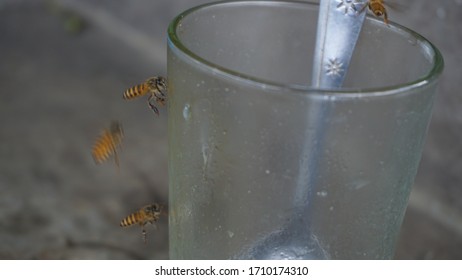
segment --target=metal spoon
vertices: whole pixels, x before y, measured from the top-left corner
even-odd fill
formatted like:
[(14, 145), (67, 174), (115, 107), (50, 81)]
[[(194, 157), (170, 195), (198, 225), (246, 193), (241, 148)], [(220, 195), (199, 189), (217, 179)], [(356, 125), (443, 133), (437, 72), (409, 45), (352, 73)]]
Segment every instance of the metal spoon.
[[(329, 106), (324, 102), (322, 106), (313, 106), (313, 108), (307, 108), (308, 125), (316, 127), (316, 144), (307, 141), (302, 149), (302, 156), (294, 199), (294, 208), (291, 219), (279, 230), (272, 232), (257, 242), (250, 248), (236, 257), (242, 259), (329, 259), (329, 255), (312, 232), (310, 228), (310, 199), (314, 189), (318, 187), (315, 179), (321, 156), (322, 147), (326, 129), (323, 120), (328, 116)], [(312, 81), (313, 87), (326, 88), (341, 88), (357, 41), (365, 18), (364, 5), (368, 5), (366, 0), (321, 0), (319, 14), (317, 36), (314, 58)], [(307, 135), (305, 139), (314, 138)]]

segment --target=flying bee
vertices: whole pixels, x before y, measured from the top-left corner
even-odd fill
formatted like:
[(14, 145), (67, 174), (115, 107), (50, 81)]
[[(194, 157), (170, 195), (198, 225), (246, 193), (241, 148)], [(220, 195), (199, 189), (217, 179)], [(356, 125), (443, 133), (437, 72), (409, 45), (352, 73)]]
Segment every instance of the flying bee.
[(384, 22), (387, 26), (388, 24), (388, 16), (387, 11), (384, 4), (385, 1), (383, 0), (368, 0), (370, 1), (366, 1), (364, 5), (359, 12), (359, 13), (363, 12), (366, 7), (368, 7), (371, 12), (376, 16), (378, 17), (382, 17), (383, 15)]
[(127, 100), (133, 99), (140, 96), (150, 93), (147, 102), (149, 107), (153, 110), (156, 115), (159, 115), (159, 111), (157, 107), (151, 102), (152, 99), (161, 106), (165, 106), (167, 99), (167, 82), (165, 78), (159, 76), (155, 76), (148, 79), (143, 83), (132, 87), (126, 90), (123, 95), (123, 98)]
[(132, 226), (130, 225), (139, 224), (142, 229), (142, 235), (144, 243), (146, 243), (146, 231), (144, 227), (147, 223), (153, 224), (158, 221), (163, 209), (163, 206), (156, 203), (152, 204), (146, 205), (137, 211), (129, 215), (120, 222), (120, 226), (123, 227)]
[(98, 138), (95, 143), (92, 149), (92, 153), (95, 163), (99, 164), (105, 161), (114, 153), (115, 162), (118, 167), (119, 163), (117, 152), (117, 147), (121, 144), (123, 136), (123, 132), (122, 127), (120, 123), (116, 121), (112, 121), (110, 125), (109, 129), (105, 129)]

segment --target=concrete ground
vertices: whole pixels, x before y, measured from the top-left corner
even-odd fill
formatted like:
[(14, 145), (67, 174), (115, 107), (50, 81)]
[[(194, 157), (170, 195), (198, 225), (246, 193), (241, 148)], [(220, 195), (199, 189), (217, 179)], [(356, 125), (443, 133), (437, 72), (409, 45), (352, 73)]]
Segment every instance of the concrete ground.
[[(2, 0), (0, 4), (0, 238), (0, 259), (168, 259), (168, 217), (162, 217), (156, 228), (148, 226), (148, 244), (141, 243), (141, 230), (137, 227), (122, 229), (118, 225), (122, 218), (140, 206), (155, 201), (168, 203), (167, 152), (167, 121), (165, 107), (160, 110), (160, 117), (156, 117), (147, 107), (144, 100), (125, 102), (121, 97), (123, 90), (150, 75), (166, 73), (166, 29), (170, 20), (181, 11), (206, 1), (90, 0)], [(422, 161), (401, 232), (396, 254), (396, 259), (462, 259), (462, 149), (461, 144), (462, 100), (459, 94), (462, 34), (462, 1), (445, 1), (438, 7), (436, 1), (408, 1), (409, 13), (389, 17), (426, 36), (441, 49), (447, 61)], [(125, 135), (119, 171), (112, 160), (96, 167), (89, 152), (95, 138), (112, 120), (121, 120)]]

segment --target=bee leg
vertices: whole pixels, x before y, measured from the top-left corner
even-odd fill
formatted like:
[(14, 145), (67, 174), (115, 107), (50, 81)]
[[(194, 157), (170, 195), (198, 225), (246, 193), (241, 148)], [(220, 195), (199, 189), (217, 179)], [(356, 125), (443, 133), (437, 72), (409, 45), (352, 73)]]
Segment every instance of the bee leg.
[(156, 102), (162, 106), (165, 106), (166, 102), (166, 98), (161, 97), (157, 97), (156, 100)]
[(152, 109), (157, 116), (159, 116), (159, 112), (157, 108), (151, 103), (151, 100), (154, 96), (154, 94), (151, 94), (149, 97), (147, 103), (148, 101), (148, 106)]
[(384, 22), (388, 27), (389, 25), (389, 24), (387, 12), (385, 9), (383, 14), (384, 18)]
[(166, 96), (166, 95), (162, 90), (157, 87), (156, 88), (156, 89), (152, 91), (152, 95), (155, 95), (156, 98), (160, 98), (164, 99)]
[(143, 225), (142, 227), (142, 235), (143, 241), (146, 245), (147, 241), (147, 233)]

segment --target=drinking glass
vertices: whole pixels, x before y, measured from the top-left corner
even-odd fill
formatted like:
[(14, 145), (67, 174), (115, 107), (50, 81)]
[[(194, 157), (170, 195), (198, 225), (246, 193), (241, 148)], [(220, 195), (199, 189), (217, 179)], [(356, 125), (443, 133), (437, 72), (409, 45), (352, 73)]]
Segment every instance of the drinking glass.
[(394, 248), (418, 166), (430, 118), (438, 80), (443, 68), (443, 60), (438, 50), (427, 40), (409, 29), (392, 23), (388, 26), (380, 19), (368, 17), (365, 22), (342, 89), (323, 89), (311, 87), (311, 78), (319, 6), (313, 3), (285, 1), (231, 1), (203, 5), (186, 11), (175, 18), (168, 29), (168, 66), (169, 208), (169, 246), (171, 259), (389, 259), (393, 257)]

